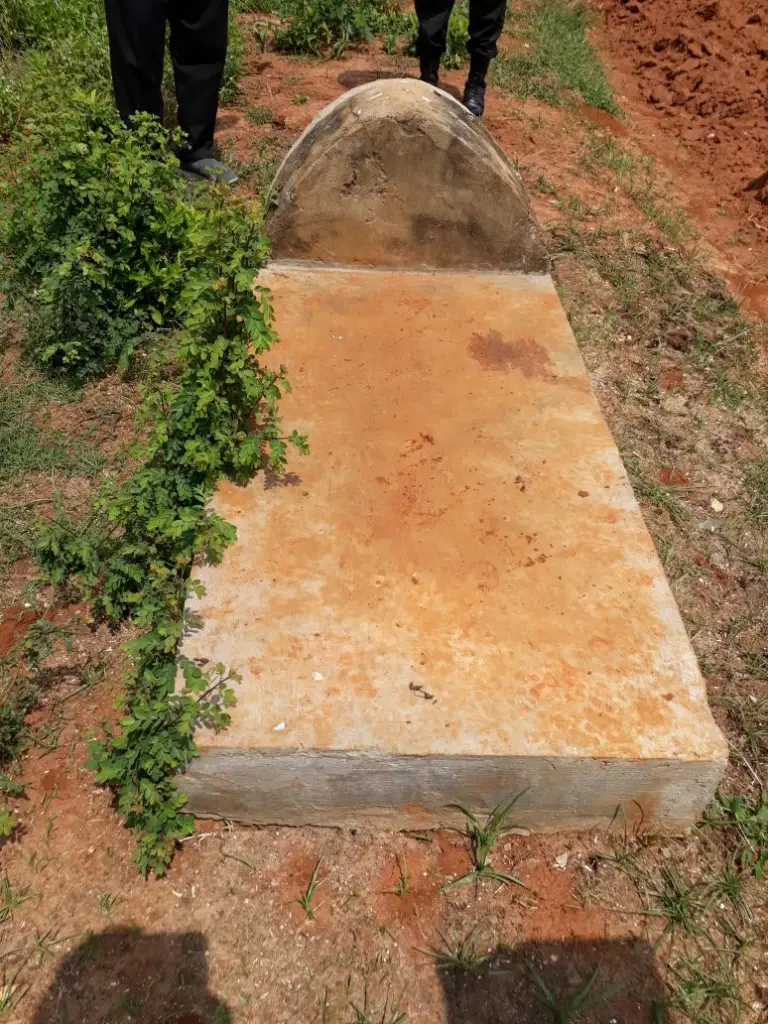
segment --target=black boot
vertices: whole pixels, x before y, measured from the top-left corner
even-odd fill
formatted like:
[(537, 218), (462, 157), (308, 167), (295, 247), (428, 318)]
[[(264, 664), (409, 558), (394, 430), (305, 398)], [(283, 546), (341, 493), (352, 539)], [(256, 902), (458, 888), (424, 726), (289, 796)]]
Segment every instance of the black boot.
[(428, 54), (420, 56), (420, 80), (434, 86), (439, 85), (439, 71), (441, 55)]
[(490, 61), (486, 58), (473, 55), (471, 61), (469, 75), (465, 86), (463, 102), (470, 113), (479, 118), (483, 116), (485, 99), (486, 83), (486, 77)]

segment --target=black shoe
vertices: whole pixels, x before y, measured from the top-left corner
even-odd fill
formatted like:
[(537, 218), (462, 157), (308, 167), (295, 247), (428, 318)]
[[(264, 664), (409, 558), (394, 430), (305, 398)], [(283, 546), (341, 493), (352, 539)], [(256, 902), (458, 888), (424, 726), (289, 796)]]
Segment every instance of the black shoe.
[(198, 180), (203, 179), (218, 184), (234, 185), (238, 179), (236, 173), (230, 168), (213, 157), (204, 157), (193, 161), (180, 161), (180, 173), (185, 177)]
[(484, 81), (470, 79), (467, 81), (464, 92), (463, 102), (468, 111), (475, 117), (480, 118), (483, 116), (484, 110), (486, 85)]
[(440, 56), (429, 55), (431, 56), (420, 58), (420, 80), (434, 86), (439, 86), (439, 78)]

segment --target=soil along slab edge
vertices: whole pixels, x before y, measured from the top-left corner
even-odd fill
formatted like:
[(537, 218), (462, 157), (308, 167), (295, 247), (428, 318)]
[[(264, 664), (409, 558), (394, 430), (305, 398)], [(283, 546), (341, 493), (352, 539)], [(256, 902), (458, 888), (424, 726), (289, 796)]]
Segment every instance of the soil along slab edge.
[(204, 625), (184, 641), (186, 656), (230, 665), (244, 675), (231, 728), (218, 736), (198, 735), (202, 753), (183, 779), (192, 812), (256, 822), (335, 824), (383, 823), (408, 829), (456, 821), (444, 804), (457, 800), (479, 810), (524, 789), (514, 817), (532, 829), (556, 829), (608, 822), (618, 809), (672, 826), (691, 824), (712, 794), (727, 761), (727, 745), (712, 719), (695, 656), (552, 282), (546, 275), (373, 270), (274, 263), (259, 281), (273, 289), (281, 352), (295, 388), (284, 404), (285, 423), (309, 434), (313, 449), (284, 481), (255, 480), (246, 488), (222, 485), (214, 504), (239, 529), (221, 567), (195, 570), (208, 592), (194, 605)]
[(277, 173), (269, 198), (274, 205), (267, 217), (267, 229), (277, 258), (396, 268), (473, 268), (543, 274), (548, 268), (544, 247), (521, 181), (512, 164), (477, 120), (452, 95), (413, 79), (394, 79), (365, 84), (343, 95), (323, 110), (294, 144)]

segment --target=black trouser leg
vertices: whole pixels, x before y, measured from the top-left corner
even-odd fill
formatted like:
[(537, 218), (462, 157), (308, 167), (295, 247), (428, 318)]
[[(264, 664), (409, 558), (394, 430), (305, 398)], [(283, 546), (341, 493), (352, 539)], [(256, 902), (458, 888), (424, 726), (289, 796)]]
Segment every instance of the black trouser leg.
[(439, 63), (439, 59), (445, 51), (449, 19), (455, 0), (415, 0), (415, 6), (419, 27), (417, 41), (417, 52), (422, 61)]
[(186, 159), (195, 160), (211, 155), (220, 88), (227, 48), (228, 0), (169, 0), (170, 50), (176, 86), (179, 125), (188, 137), (188, 150), (184, 155)]
[(162, 77), (165, 30), (165, 3), (161, 0), (105, 0), (105, 7), (114, 95), (117, 108), (122, 120), (128, 124), (132, 115), (139, 111), (151, 113), (162, 119)]
[(471, 74), (481, 72), (483, 78), (490, 62), (497, 54), (497, 42), (503, 29), (506, 10), (506, 0), (469, 0), (469, 37), (468, 48), (471, 58)]

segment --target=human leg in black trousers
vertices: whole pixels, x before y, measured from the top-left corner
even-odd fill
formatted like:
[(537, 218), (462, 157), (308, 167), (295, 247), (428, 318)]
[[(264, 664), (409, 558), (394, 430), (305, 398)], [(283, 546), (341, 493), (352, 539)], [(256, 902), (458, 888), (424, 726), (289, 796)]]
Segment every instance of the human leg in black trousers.
[(123, 122), (129, 124), (132, 116), (138, 112), (146, 112), (163, 119), (162, 82), (166, 15), (164, 0), (105, 0), (105, 5), (114, 95), (117, 108)]
[(219, 93), (227, 46), (228, 0), (105, 0), (114, 92), (119, 113), (126, 124), (137, 111), (146, 111), (162, 118), (162, 75), (166, 18), (170, 23), (170, 49), (177, 94), (179, 123), (188, 141), (179, 155), (184, 168), (195, 174), (227, 181), (234, 180), (234, 174), (213, 158), (213, 140)]
[[(507, 0), (469, 0), (469, 37), (468, 48), (471, 59), (470, 70), (465, 90), (464, 101), (470, 111), (480, 117), (484, 108), (485, 81), (490, 61), (496, 56), (498, 39), (503, 28)], [(437, 84), (440, 61), (446, 47), (448, 24), (454, 0), (415, 0), (416, 13), (419, 24), (417, 50), (420, 60), (422, 80)]]
[(469, 35), (468, 50), (470, 54), (470, 69), (464, 93), (464, 105), (476, 116), (481, 117), (484, 111), (484, 105), (487, 73), (491, 60), (497, 56), (497, 43), (503, 29), (506, 10), (506, 0), (469, 0)]
[(179, 124), (188, 137), (188, 159), (197, 160), (212, 156), (215, 124), (219, 94), (227, 48), (228, 6), (227, 0), (170, 0), (168, 7), (170, 27), (170, 49), (177, 95)]
[(437, 86), (440, 62), (446, 48), (448, 24), (455, 0), (415, 0), (415, 8), (418, 22), (417, 51), (420, 60), (421, 80)]

